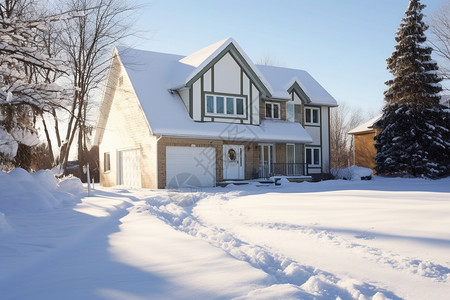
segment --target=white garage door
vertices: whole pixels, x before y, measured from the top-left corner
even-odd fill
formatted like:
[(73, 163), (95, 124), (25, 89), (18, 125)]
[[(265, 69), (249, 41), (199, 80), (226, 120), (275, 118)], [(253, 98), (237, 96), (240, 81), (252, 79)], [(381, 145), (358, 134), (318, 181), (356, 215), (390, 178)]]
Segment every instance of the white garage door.
[(166, 185), (168, 188), (189, 187), (208, 187), (215, 186), (216, 182), (216, 153), (215, 148), (209, 147), (184, 147), (168, 146), (166, 149)]
[(141, 180), (140, 157), (140, 149), (135, 149), (133, 150), (119, 151), (119, 184), (131, 187), (141, 187)]

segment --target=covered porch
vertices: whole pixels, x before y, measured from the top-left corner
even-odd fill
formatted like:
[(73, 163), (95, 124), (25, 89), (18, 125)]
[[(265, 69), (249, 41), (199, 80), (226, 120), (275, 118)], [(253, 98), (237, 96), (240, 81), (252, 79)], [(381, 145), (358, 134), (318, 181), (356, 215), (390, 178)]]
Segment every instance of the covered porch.
[(258, 158), (259, 156), (257, 171), (252, 178), (268, 178), (276, 176), (287, 176), (291, 177), (296, 176), (308, 176), (308, 167), (304, 160), (304, 144), (294, 143), (288, 143), (284, 144), (278, 143), (262, 143), (258, 145)]

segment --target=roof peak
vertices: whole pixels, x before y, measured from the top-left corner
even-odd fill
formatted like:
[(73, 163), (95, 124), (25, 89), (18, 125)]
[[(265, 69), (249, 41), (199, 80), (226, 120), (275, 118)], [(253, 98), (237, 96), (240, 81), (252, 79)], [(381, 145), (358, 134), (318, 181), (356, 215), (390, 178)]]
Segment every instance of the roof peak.
[(193, 66), (197, 68), (199, 66), (206, 60), (214, 54), (216, 55), (231, 43), (235, 44), (236, 46), (236, 42), (231, 38), (227, 38), (212, 44), (190, 54), (181, 59), (180, 60), (181, 63), (187, 64)]

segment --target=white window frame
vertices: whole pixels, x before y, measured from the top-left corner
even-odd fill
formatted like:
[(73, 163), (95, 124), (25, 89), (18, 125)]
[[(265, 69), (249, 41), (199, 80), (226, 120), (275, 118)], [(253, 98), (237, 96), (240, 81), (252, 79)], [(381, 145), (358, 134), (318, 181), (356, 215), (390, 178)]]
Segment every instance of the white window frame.
[[(312, 125), (320, 125), (320, 108), (314, 107), (305, 107), (305, 116), (304, 121), (305, 119), (305, 124)], [(317, 122), (314, 122), (314, 117), (313, 119), (314, 113), (314, 111), (317, 111)], [(307, 121), (308, 117), (309, 115), (310, 121), (310, 122)]]
[[(247, 109), (246, 108), (247, 104), (246, 97), (244, 96), (237, 96), (222, 94), (205, 94), (204, 100), (205, 106), (205, 116), (220, 117), (229, 117), (246, 118), (246, 113)], [(224, 112), (222, 113), (218, 113), (217, 110), (217, 97), (223, 97), (224, 99)], [(232, 98), (233, 100), (233, 108), (234, 114), (228, 114), (227, 111), (227, 98)], [(207, 102), (208, 96), (214, 97), (213, 98), (213, 113), (207, 111)], [(243, 114), (237, 114), (237, 99), (242, 99), (243, 103)]]
[[(305, 162), (308, 166), (309, 167), (320, 167), (321, 165), (321, 147), (305, 147)], [(318, 158), (318, 164), (314, 164), (315, 158), (315, 151), (313, 150), (318, 150), (318, 155), (317, 160)], [(308, 162), (307, 157), (307, 153), (309, 149), (311, 152), (311, 163)]]
[[(265, 107), (264, 105), (265, 111), (265, 118), (267, 119), (281, 119), (281, 107), (280, 103), (272, 102), (265, 102)], [(276, 118), (274, 116), (274, 110), (273, 108), (274, 106), (278, 106), (278, 117)], [(267, 105), (271, 105), (271, 115), (269, 118), (267, 115)]]

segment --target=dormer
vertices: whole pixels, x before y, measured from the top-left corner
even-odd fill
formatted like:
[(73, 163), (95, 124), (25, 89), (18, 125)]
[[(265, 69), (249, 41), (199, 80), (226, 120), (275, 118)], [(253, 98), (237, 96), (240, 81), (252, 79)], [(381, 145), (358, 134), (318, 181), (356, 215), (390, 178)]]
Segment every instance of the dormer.
[(191, 74), (187, 77), (183, 85), (176, 89), (183, 101), (190, 116), (194, 121), (207, 122), (227, 122), (260, 125), (260, 107), (261, 99), (271, 97), (270, 87), (266, 82), (264, 77), (239, 46), (233, 39), (229, 38), (207, 47), (179, 60), (182, 65), (193, 67)]

